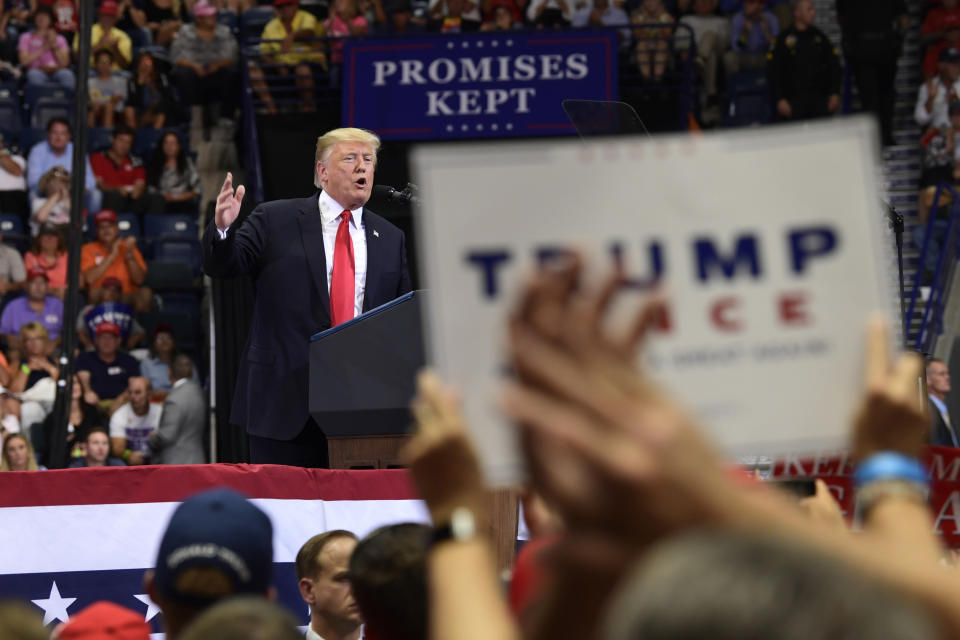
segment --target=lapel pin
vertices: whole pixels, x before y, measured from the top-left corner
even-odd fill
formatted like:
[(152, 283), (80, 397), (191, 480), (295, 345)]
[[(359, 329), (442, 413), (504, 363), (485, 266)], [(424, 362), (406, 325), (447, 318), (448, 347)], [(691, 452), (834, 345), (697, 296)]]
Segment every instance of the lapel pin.
[(375, 237), (379, 237), (379, 232), (377, 230), (373, 230), (373, 236)]

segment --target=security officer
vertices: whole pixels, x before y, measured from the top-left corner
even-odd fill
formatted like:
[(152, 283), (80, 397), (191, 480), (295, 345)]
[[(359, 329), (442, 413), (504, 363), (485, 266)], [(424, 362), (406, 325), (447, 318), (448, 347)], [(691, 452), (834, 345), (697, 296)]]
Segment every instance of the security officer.
[(778, 116), (783, 120), (797, 120), (824, 117), (836, 111), (840, 105), (840, 95), (841, 69), (837, 52), (826, 35), (813, 25), (815, 10), (812, 0), (795, 0), (793, 4), (793, 25), (779, 34), (772, 52), (768, 55), (771, 92)]

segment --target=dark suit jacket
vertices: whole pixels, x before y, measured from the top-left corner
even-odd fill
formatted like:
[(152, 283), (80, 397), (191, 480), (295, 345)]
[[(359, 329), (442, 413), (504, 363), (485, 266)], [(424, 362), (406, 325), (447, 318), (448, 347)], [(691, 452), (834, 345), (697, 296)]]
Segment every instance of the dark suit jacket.
[(932, 401), (928, 400), (928, 408), (930, 419), (930, 444), (934, 446), (944, 446), (951, 447), (955, 446), (949, 429), (939, 411)]
[[(308, 415), (308, 346), (310, 336), (331, 326), (321, 217), (317, 193), (307, 198), (275, 201), (260, 204), (242, 224), (230, 226), (226, 240), (220, 240), (214, 221), (210, 222), (202, 239), (204, 272), (216, 278), (248, 274), (253, 277), (256, 295), (251, 330), (237, 377), (230, 422), (246, 427), (248, 434), (282, 440), (291, 440), (304, 428)], [(405, 236), (397, 227), (365, 208), (362, 218), (367, 244), (367, 267), (363, 311), (368, 311), (412, 290), (406, 262)]]

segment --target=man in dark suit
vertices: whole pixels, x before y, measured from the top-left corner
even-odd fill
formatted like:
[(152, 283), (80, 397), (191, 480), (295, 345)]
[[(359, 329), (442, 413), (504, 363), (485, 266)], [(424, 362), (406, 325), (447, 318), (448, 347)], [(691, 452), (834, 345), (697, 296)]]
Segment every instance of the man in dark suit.
[(202, 241), (204, 271), (215, 278), (249, 274), (254, 278), (256, 293), (253, 320), (235, 388), (230, 422), (245, 427), (250, 441), (250, 462), (282, 464), (311, 467), (326, 465), (326, 441), (320, 427), (308, 414), (308, 337), (409, 292), (412, 287), (407, 269), (404, 233), (365, 207), (372, 190), (379, 138), (366, 130), (346, 128), (329, 131), (318, 139), (315, 158), (315, 184), (322, 191), (304, 198), (261, 203), (240, 225), (234, 225), (244, 193), (242, 184), (233, 192), (232, 175), (228, 174), (217, 200), (215, 217), (206, 230)]
[(926, 380), (928, 395), (928, 407), (930, 418), (930, 445), (955, 447), (960, 446), (955, 429), (952, 423), (946, 403), (946, 398), (951, 388), (950, 374), (946, 365), (942, 360), (930, 358), (926, 366)]

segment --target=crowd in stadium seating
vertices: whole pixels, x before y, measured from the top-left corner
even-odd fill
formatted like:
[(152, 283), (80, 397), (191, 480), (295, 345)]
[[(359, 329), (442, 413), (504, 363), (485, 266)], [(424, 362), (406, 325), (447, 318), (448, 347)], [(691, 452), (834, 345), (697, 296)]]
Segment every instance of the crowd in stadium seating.
[(921, 43), (926, 47), (922, 64), (924, 80), (918, 91), (914, 112), (915, 121), (923, 128), (922, 145), (922, 168), (917, 213), (920, 224), (913, 229), (913, 240), (918, 249), (923, 249), (928, 221), (931, 226), (930, 246), (925, 255), (921, 273), (921, 283), (930, 284), (933, 280), (944, 240), (948, 230), (949, 212), (953, 202), (953, 197), (946, 193), (935, 203), (937, 186), (942, 183), (953, 184), (960, 182), (960, 146), (955, 138), (960, 129), (960, 34), (960, 3), (955, 0), (946, 0), (930, 8), (923, 22)]
[[(114, 454), (127, 462), (161, 461), (163, 450), (176, 450), (183, 443), (169, 441), (180, 412), (175, 405), (165, 426), (160, 419), (162, 402), (179, 393), (186, 379), (195, 387), (200, 379), (196, 365), (199, 325), (198, 291), (192, 279), (200, 275), (197, 230), (201, 193), (200, 178), (187, 136), (191, 124), (197, 124), (205, 136), (222, 120), (237, 117), (237, 39), (232, 29), (217, 22), (217, 11), (239, 14), (255, 4), (245, 0), (96, 0), (91, 38), (91, 74), (86, 80), (77, 77), (77, 0), (6, 0), (0, 7), (0, 233), (0, 294), (2, 298), (0, 367), (4, 434), (24, 433), (31, 455), (44, 465), (53, 446), (69, 448), (74, 459), (83, 460), (86, 448), (101, 449), (87, 446), (91, 426), (110, 427)], [(89, 132), (83, 220), (88, 236), (81, 255), (81, 313), (64, 321), (62, 303), (67, 286), (65, 238), (71, 213), (70, 190), (73, 171), (73, 98), (78, 91), (87, 91)], [(81, 354), (67, 443), (48, 443), (56, 367), (51, 360), (60, 346), (65, 325), (77, 334)], [(179, 368), (175, 334), (192, 353)], [(141, 379), (149, 385), (149, 412), (140, 402)], [(166, 284), (162, 295), (155, 295), (150, 278)], [(102, 464), (99, 455), (86, 459), (91, 467)], [(205, 416), (187, 431), (203, 430)], [(118, 411), (128, 424), (113, 423)], [(204, 461), (202, 448), (191, 460)], [(139, 398), (131, 410), (128, 396)], [(152, 418), (140, 425), (142, 414)]]

